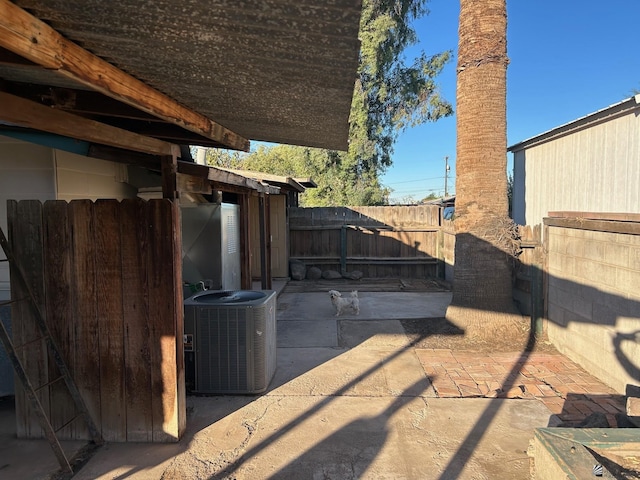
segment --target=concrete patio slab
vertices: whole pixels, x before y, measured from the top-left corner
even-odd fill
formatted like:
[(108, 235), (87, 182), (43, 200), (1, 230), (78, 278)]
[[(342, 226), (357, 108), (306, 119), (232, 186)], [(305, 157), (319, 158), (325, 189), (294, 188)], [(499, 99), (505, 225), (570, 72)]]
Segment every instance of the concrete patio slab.
[[(369, 320), (386, 319), (425, 318), (435, 318), (444, 316), (447, 307), (451, 300), (451, 292), (359, 292), (360, 306), (360, 315), (355, 315), (348, 309), (338, 318)], [(327, 292), (287, 293), (286, 289), (279, 297), (279, 320), (283, 321), (304, 319), (311, 320), (335, 317), (335, 311)], [(345, 296), (350, 292), (341, 292)]]
[(312, 348), (279, 348), (277, 354), (277, 368), (273, 379), (269, 386), (270, 390), (277, 388), (306, 373), (336, 357), (344, 353), (347, 349), (337, 347), (335, 348)]
[[(0, 397), (0, 479), (13, 479), (48, 480), (51, 474), (59, 469), (58, 461), (54, 455), (48, 442), (44, 439), (40, 440), (20, 439), (16, 438), (16, 429), (15, 408), (13, 402), (13, 397)], [(85, 441), (63, 441), (61, 446), (66, 456), (73, 456), (85, 446)]]
[[(374, 398), (345, 396), (335, 397), (311, 396), (297, 397), (271, 395), (260, 398), (199, 430), (190, 440), (187, 448), (175, 456), (171, 446), (163, 446), (151, 452), (146, 445), (112, 446), (97, 453), (91, 461), (75, 478), (81, 480), (114, 478), (211, 479), (307, 479), (321, 478), (344, 479), (391, 479), (484, 478), (520, 479), (528, 477), (529, 463), (526, 452), (532, 425), (544, 423), (548, 413), (540, 402), (477, 399), (461, 401), (452, 399), (425, 399), (419, 396), (378, 397)], [(194, 398), (192, 416), (219, 418), (214, 406), (224, 407), (214, 399)], [(115, 466), (113, 456), (120, 458), (123, 463)]]
[[(466, 397), (461, 378), (466, 373), (478, 387), (482, 375), (510, 372), (519, 354), (481, 358), (458, 351), (416, 349), (402, 328), (400, 319), (443, 315), (451, 293), (362, 292), (361, 314), (337, 317), (325, 292), (287, 293), (285, 289), (278, 299), (278, 349), (277, 370), (268, 390), (264, 395), (194, 396), (187, 397), (187, 432), (177, 444), (108, 444), (100, 449), (73, 478), (79, 480), (270, 479), (529, 479), (529, 461), (526, 450), (536, 428), (547, 427), (554, 416), (545, 398), (478, 398), (482, 392)], [(0, 478), (47, 478), (52, 471), (51, 464), (38, 465), (22, 457), (22, 467), (13, 460), (19, 456), (18, 441), (4, 437), (0, 446)], [(534, 355), (517, 368), (517, 384), (529, 388), (526, 375), (549, 381), (551, 369), (577, 371), (571, 363)], [(55, 460), (46, 442), (39, 442), (38, 453), (31, 452), (31, 458), (48, 458), (55, 467)], [(442, 398), (446, 382), (452, 386), (451, 398)], [(24, 467), (31, 475), (13, 476)], [(559, 401), (568, 401), (569, 397), (554, 397)]]
[[(402, 348), (388, 349), (378, 348), (373, 343), (370, 349), (366, 344), (346, 351), (306, 372), (291, 379), (277, 388), (268, 392), (267, 395), (286, 396), (286, 395), (301, 396), (317, 395), (326, 396), (358, 396), (373, 397), (402, 395), (416, 395), (435, 396), (429, 379), (425, 374), (417, 357), (412, 349)], [(424, 388), (418, 393), (412, 385), (424, 384)]]
[(277, 347), (284, 347), (295, 348), (304, 347), (338, 347), (338, 343), (337, 322), (332, 319), (326, 319), (326, 321), (279, 321), (277, 327)]
[(399, 320), (388, 319), (382, 320), (351, 320), (343, 319), (338, 321), (338, 342), (340, 346), (351, 348), (362, 344), (366, 342), (369, 347), (375, 345), (383, 347), (400, 347), (408, 345), (410, 341), (405, 334), (404, 328)]

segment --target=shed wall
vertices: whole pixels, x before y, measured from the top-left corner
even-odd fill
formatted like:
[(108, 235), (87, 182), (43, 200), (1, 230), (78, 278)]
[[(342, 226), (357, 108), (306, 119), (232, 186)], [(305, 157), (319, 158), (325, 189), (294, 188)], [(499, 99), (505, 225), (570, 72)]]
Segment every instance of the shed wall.
[(590, 126), (514, 152), (514, 194), (513, 215), (516, 222), (523, 225), (539, 225), (550, 211), (574, 211), (636, 213), (640, 211), (640, 122), (639, 108), (622, 116), (611, 118)]

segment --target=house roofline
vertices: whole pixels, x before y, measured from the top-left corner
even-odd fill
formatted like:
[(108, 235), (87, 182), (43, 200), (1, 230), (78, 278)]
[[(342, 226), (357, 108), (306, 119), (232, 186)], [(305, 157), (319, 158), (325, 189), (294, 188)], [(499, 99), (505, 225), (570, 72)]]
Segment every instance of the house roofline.
[(538, 145), (569, 134), (627, 114), (632, 111), (640, 108), (640, 93), (617, 103), (616, 103), (592, 113), (522, 141), (506, 148), (510, 152), (517, 152), (533, 146)]

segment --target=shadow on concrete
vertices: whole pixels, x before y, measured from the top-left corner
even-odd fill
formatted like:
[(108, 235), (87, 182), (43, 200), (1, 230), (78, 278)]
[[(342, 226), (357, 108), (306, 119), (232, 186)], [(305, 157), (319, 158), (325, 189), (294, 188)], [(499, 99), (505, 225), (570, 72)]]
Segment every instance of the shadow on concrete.
[[(532, 298), (532, 309), (531, 326), (526, 346), (511, 371), (506, 374), (503, 388), (506, 392), (515, 386), (515, 378), (521, 367), (527, 363), (539, 340), (537, 333), (540, 321), (543, 316), (549, 321), (566, 328), (571, 323), (587, 323), (613, 327), (622, 318), (635, 318), (640, 320), (640, 302), (634, 299), (627, 298), (564, 278), (557, 278), (534, 266), (530, 266), (530, 274), (533, 281), (539, 280), (540, 284), (532, 287), (532, 291), (536, 291), (540, 298)], [(465, 466), (474, 454), (475, 447), (483, 437), (499, 411), (502, 403), (494, 401), (489, 404), (438, 478), (440, 480), (458, 479)], [(624, 351), (623, 346), (624, 342), (637, 342), (640, 335), (636, 332), (625, 334), (618, 333), (612, 337), (611, 346), (619, 363), (633, 380), (640, 381), (640, 368)], [(584, 399), (581, 392), (571, 393), (567, 392), (563, 409), (571, 413), (577, 412), (576, 422), (580, 416), (586, 417), (588, 413), (578, 411), (578, 406)], [(555, 296), (560, 307), (552, 314), (538, 309), (549, 296)], [(474, 236), (471, 243), (467, 238), (468, 246), (481, 244), (480, 250), (497, 252), (496, 248)], [(591, 311), (581, 312), (583, 302), (591, 305)], [(549, 291), (544, 292), (542, 283), (545, 274)], [(455, 300), (455, 282), (454, 284), (454, 302)]]
[[(450, 480), (459, 478), (465, 466), (474, 453), (475, 447), (483, 437), (504, 403), (504, 402), (494, 400), (489, 403), (472, 429), (455, 453), (451, 458), (443, 471), (438, 478), (440, 480)], [(534, 351), (536, 343), (536, 338), (532, 330), (529, 335), (528, 343), (519, 358), (510, 372), (505, 375), (506, 380), (503, 386), (503, 390), (508, 391), (515, 386), (515, 378), (522, 365), (526, 363), (532, 352)]]
[[(334, 401), (338, 397), (345, 394), (358, 384), (372, 375), (385, 365), (412, 348), (427, 337), (422, 336), (409, 342), (403, 347), (398, 349), (351, 380), (335, 391), (330, 396), (326, 396), (311, 408), (299, 415), (293, 420), (279, 427), (278, 430), (262, 441), (249, 449), (230, 465), (220, 472), (210, 477), (210, 480), (220, 480), (234, 477), (234, 473), (240, 468), (245, 461), (260, 454), (260, 452), (295, 428), (299, 426), (307, 419), (314, 415)], [(294, 467), (299, 462), (308, 463), (311, 456), (322, 453), (326, 449), (322, 448), (315, 453), (311, 452), (302, 455), (286, 468), (291, 474)], [(399, 397), (389, 408), (385, 416), (389, 416), (405, 402), (407, 398)], [(416, 387), (423, 392), (429, 385), (429, 380), (425, 377), (424, 382), (404, 391), (406, 392)], [(384, 429), (385, 422), (380, 418), (375, 417), (369, 421)], [(351, 425), (350, 430), (361, 428), (366, 424), (367, 420), (359, 421)], [(384, 442), (385, 436), (373, 441), (378, 450)], [(365, 463), (370, 463), (371, 457)], [(337, 476), (327, 478), (341, 478)], [(340, 431), (335, 434), (340, 436)], [(414, 397), (415, 392), (411, 392)], [(346, 435), (347, 431), (342, 434)]]
[[(257, 455), (269, 445), (277, 440), (334, 401), (336, 397), (343, 395), (360, 382), (371, 376), (386, 364), (427, 337), (423, 336), (414, 339), (387, 357), (371, 366), (349, 382), (325, 397), (310, 409), (300, 414), (293, 420), (281, 426), (267, 438), (250, 448), (225, 469), (210, 478), (219, 479), (232, 477), (245, 460)], [(583, 317), (565, 312), (560, 320), (549, 319), (565, 327), (571, 322), (594, 323), (609, 326), (615, 326), (620, 316), (630, 317), (627, 312), (640, 312), (640, 302), (612, 294), (592, 287), (555, 279), (554, 285), (562, 290), (580, 290), (582, 298), (597, 299), (603, 308), (601, 317)], [(492, 401), (487, 406), (438, 478), (442, 480), (459, 478), (465, 466), (473, 456), (476, 446), (486, 433), (504, 402)], [(371, 429), (380, 432), (371, 439), (372, 452), (377, 452), (387, 439), (386, 428), (388, 420), (403, 403), (403, 397), (399, 397), (383, 414), (354, 421), (330, 437), (339, 444), (345, 441), (351, 433)], [(638, 330), (630, 333), (617, 333), (612, 339), (612, 347), (618, 362), (633, 379), (640, 382), (640, 368), (624, 350), (625, 342), (637, 342)], [(532, 328), (525, 348), (511, 371), (504, 376), (507, 380), (503, 387), (506, 392), (515, 385), (515, 378), (518, 371), (527, 361), (536, 347), (537, 339)], [(333, 447), (323, 440), (318, 447), (303, 453), (281, 471), (282, 475), (291, 475), (317, 455), (331, 452)], [(190, 425), (184, 443), (165, 448), (157, 445), (150, 446), (161, 456), (154, 459), (155, 464), (160, 463), (188, 448), (189, 437), (196, 431), (205, 427), (204, 423), (200, 425)], [(207, 419), (209, 424), (253, 401), (254, 397), (241, 397), (237, 400), (231, 400), (214, 416)], [(328, 352), (325, 359), (316, 364), (312, 360), (296, 373), (300, 375), (323, 362), (340, 355), (346, 351), (340, 344)], [(375, 456), (368, 456), (355, 466), (364, 472)], [(342, 327), (356, 327), (362, 320), (340, 320)], [(144, 470), (145, 466), (136, 466), (123, 475), (113, 478), (126, 478), (136, 472)], [(355, 345), (368, 340), (368, 334), (355, 340)], [(436, 334), (451, 334), (452, 323), (449, 328)], [(573, 394), (569, 393), (565, 402), (567, 409)], [(354, 347), (352, 343), (343, 346)], [(418, 385), (421, 390), (425, 385)], [(536, 272), (542, 277), (542, 272)]]
[(317, 444), (283, 468), (269, 477), (274, 480), (281, 479), (315, 478), (321, 473), (317, 471), (318, 465), (322, 466), (322, 478), (360, 478), (367, 470), (384, 446), (389, 435), (389, 429), (388, 425), (395, 413), (416, 397), (424, 393), (430, 385), (430, 378), (426, 377), (417, 381), (403, 392), (383, 411), (375, 416), (365, 416), (351, 422)]

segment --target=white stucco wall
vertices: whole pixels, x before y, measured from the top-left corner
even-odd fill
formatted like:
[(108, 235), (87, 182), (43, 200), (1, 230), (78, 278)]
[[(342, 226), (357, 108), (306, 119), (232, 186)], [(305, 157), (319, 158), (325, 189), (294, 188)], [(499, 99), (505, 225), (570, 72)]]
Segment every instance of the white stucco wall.
[(56, 181), (57, 199), (69, 201), (76, 199), (88, 199), (95, 200), (104, 198), (121, 200), (125, 198), (132, 198), (136, 196), (138, 190), (127, 183), (127, 168), (125, 164), (116, 163), (83, 156), (60, 150), (53, 150), (54, 162), (56, 169)]
[[(0, 225), (7, 236), (7, 200), (13, 200), (34, 199), (43, 201), (55, 199), (55, 179), (54, 172), (53, 149), (29, 143), (0, 135)], [(1, 262), (0, 267), (0, 299), (9, 297), (9, 269), (6, 262)]]
[[(6, 208), (7, 200), (62, 200), (87, 199), (96, 200), (102, 198), (114, 199), (134, 198), (138, 190), (127, 182), (127, 165), (92, 158), (0, 135), (0, 225), (7, 235), (7, 213)], [(9, 297), (9, 272), (7, 263), (0, 264), (0, 299)]]

